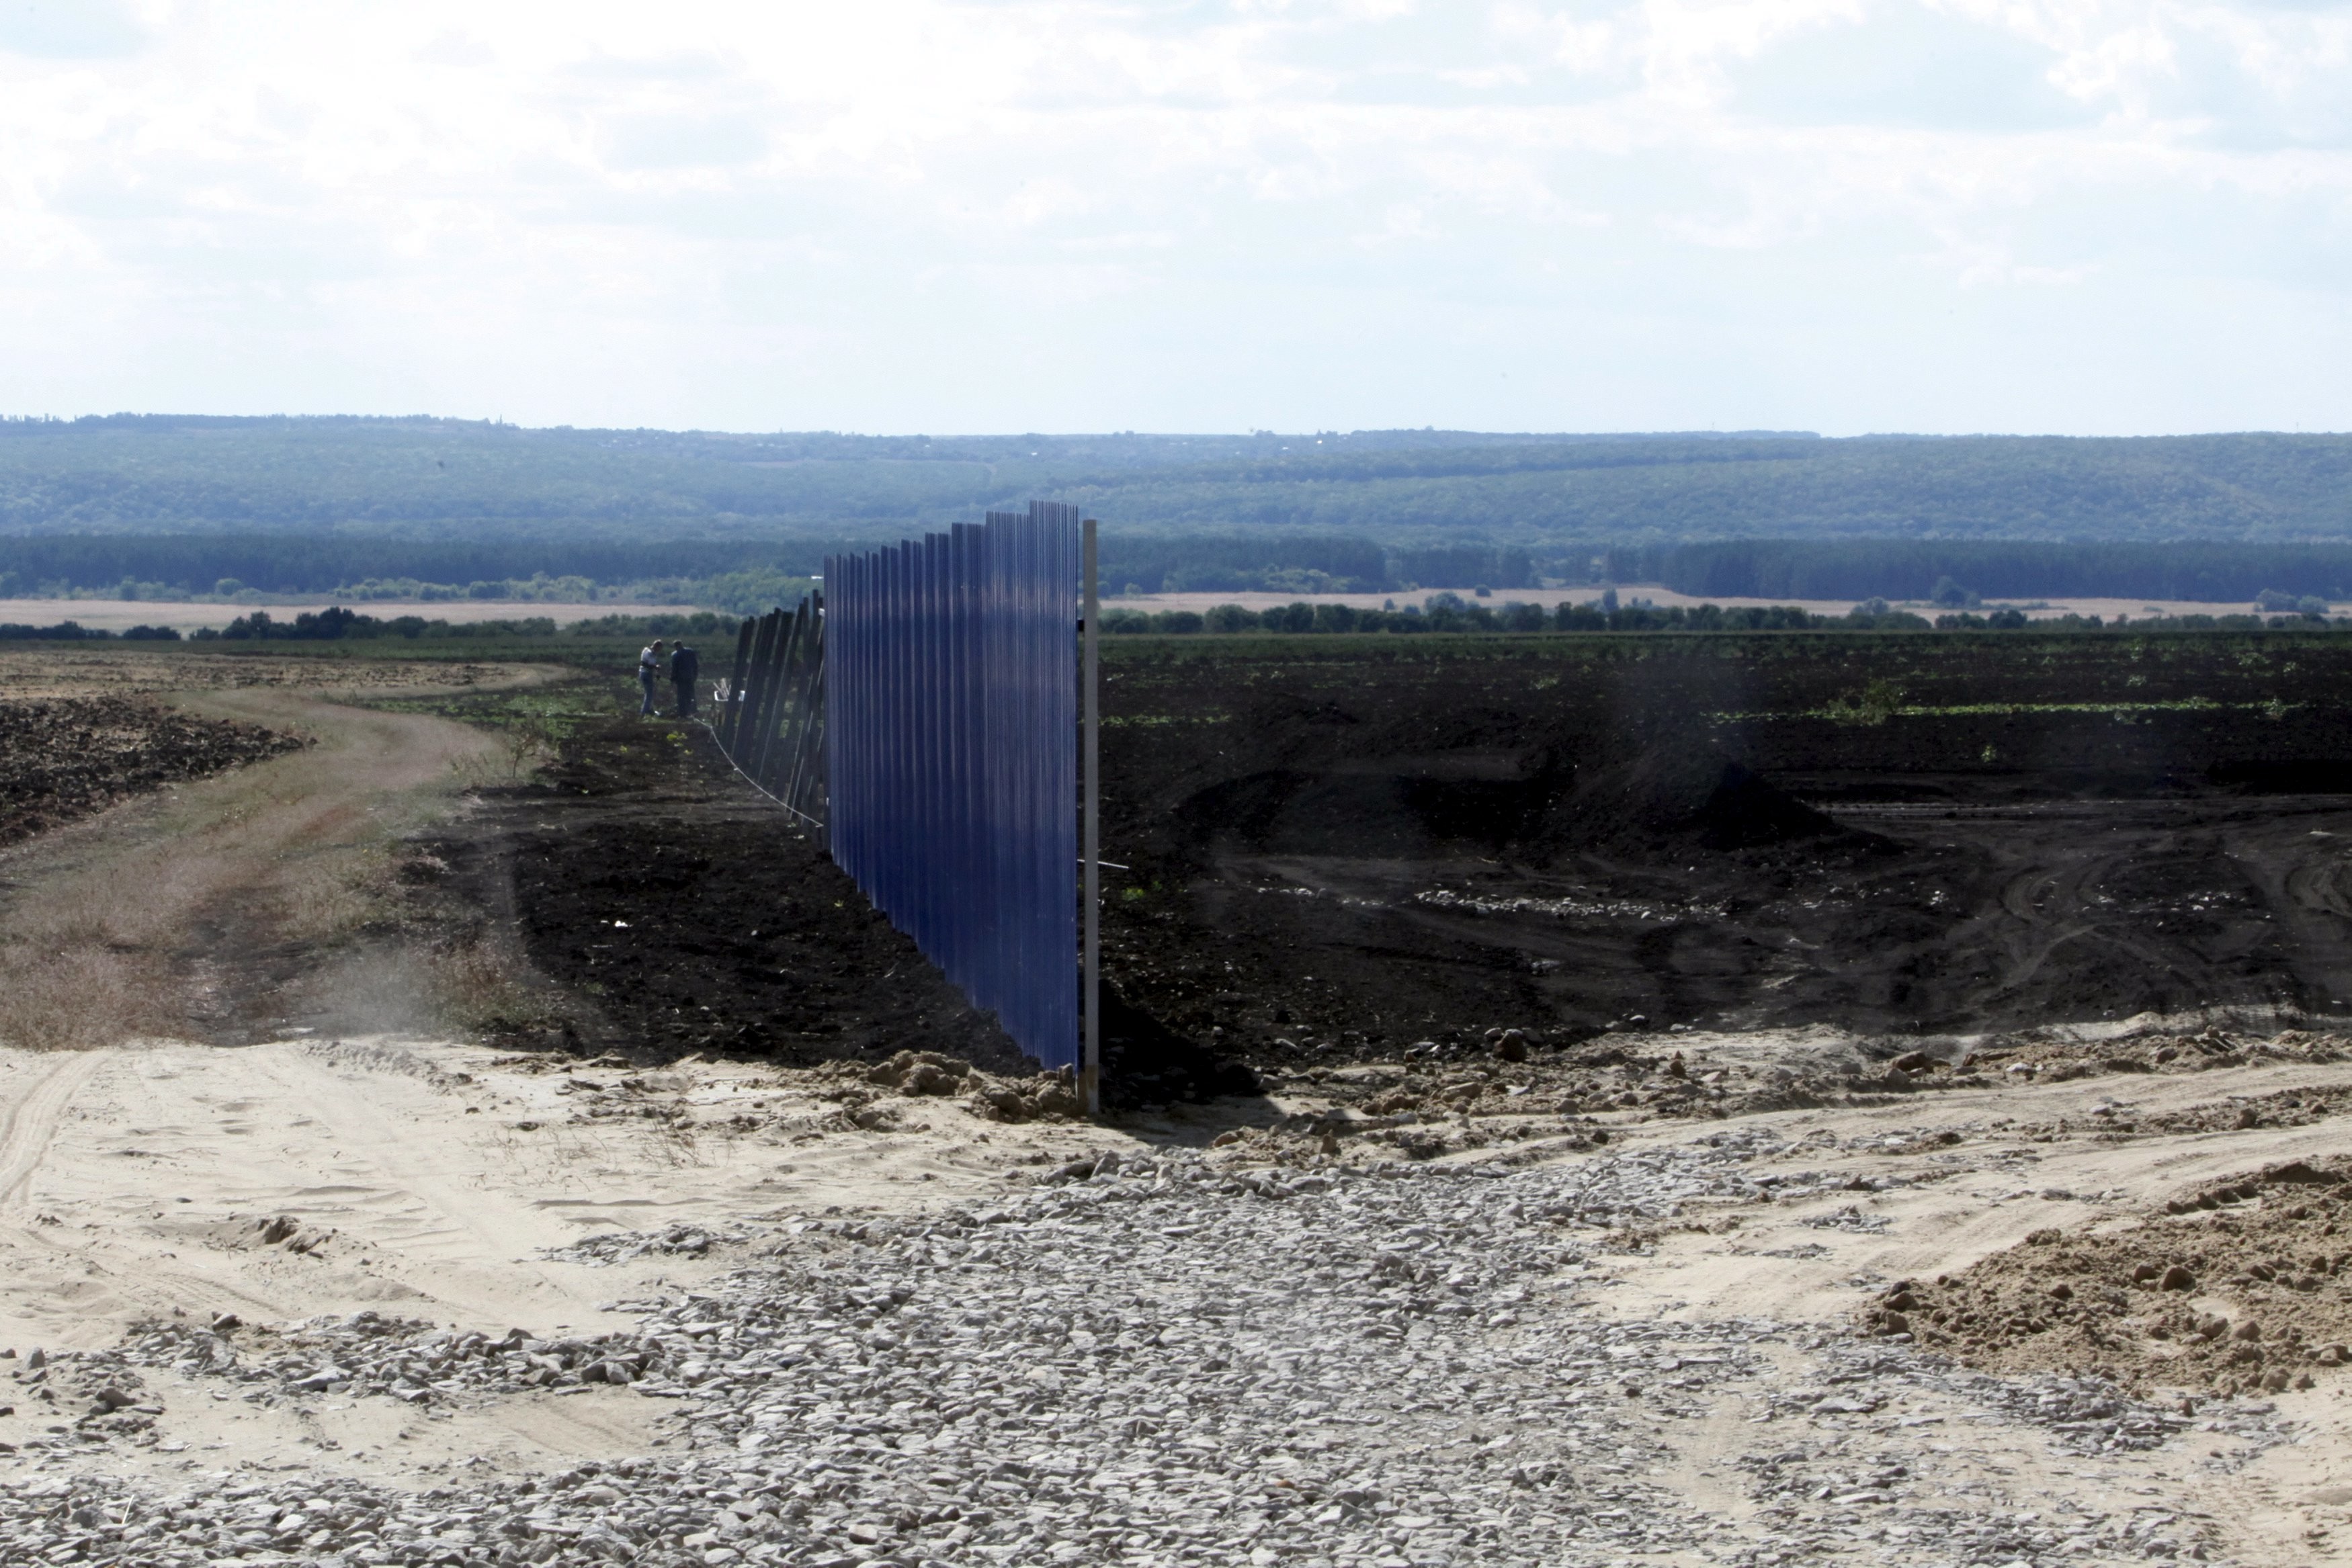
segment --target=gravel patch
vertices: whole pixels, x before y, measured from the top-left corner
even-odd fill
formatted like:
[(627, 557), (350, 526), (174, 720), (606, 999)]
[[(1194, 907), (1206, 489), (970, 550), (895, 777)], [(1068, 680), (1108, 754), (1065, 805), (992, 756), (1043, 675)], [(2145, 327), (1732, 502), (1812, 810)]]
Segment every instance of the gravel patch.
[[(2124, 1454), (2165, 1442), (2190, 1425), (2101, 1385), (1998, 1377), (1946, 1364), (1911, 1346), (1822, 1336), (1816, 1325), (1606, 1313), (1596, 1266), (1721, 1203), (1832, 1188), (1828, 1179), (1752, 1168), (1784, 1147), (1768, 1134), (1729, 1131), (1699, 1143), (1538, 1166), (1252, 1165), (1192, 1153), (1077, 1160), (993, 1201), (916, 1218), (765, 1216), (764, 1255), (706, 1289), (643, 1304), (635, 1330), (574, 1341), (465, 1333), (365, 1313), (268, 1332), (158, 1325), (132, 1337), (121, 1361), (248, 1382), (256, 1397), (383, 1396), (425, 1405), (604, 1381), (669, 1404), (657, 1454), (413, 1493), (356, 1480), (224, 1473), (168, 1491), (31, 1470), (0, 1485), (0, 1561), (178, 1563), (804, 1565), (1109, 1563), (1372, 1568), (1609, 1563), (1659, 1552), (1760, 1568), (1856, 1552), (1908, 1563), (1999, 1563), (2086, 1552), (2138, 1561), (2202, 1553), (2204, 1522), (2163, 1511), (2092, 1515), (1984, 1490), (1921, 1443), (1920, 1423), (1961, 1425), (2060, 1451)], [(1754, 1450), (1717, 1468), (1740, 1507), (1702, 1506), (1674, 1470), (1693, 1425), (1732, 1420)], [(2257, 1447), (2279, 1435), (2265, 1407), (2232, 1407), (2202, 1422)], [(660, 1249), (667, 1232), (605, 1242)]]

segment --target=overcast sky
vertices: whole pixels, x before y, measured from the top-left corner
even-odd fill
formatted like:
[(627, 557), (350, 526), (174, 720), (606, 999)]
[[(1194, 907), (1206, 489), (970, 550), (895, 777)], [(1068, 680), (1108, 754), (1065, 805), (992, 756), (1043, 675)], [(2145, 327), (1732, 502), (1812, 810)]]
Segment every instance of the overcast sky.
[(2288, 0), (1657, 0), (1649, 4), (1381, 0), (1037, 1), (0, 0), (0, 412), (427, 413), (556, 423), (932, 432), (1438, 427), (2112, 433), (2352, 428), (2352, 5)]

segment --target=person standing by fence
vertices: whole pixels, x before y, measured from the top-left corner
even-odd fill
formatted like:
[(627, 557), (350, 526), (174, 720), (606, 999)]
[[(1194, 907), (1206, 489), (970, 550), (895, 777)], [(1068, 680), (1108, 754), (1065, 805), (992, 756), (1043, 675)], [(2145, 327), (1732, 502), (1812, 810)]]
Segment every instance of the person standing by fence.
[(651, 716), (656, 715), (656, 690), (664, 660), (664, 643), (657, 639), (641, 651), (637, 672), (642, 695), (640, 716)]
[(676, 693), (677, 716), (682, 720), (694, 716), (696, 702), (696, 682), (698, 676), (698, 653), (681, 640), (676, 647), (670, 661), (670, 677)]

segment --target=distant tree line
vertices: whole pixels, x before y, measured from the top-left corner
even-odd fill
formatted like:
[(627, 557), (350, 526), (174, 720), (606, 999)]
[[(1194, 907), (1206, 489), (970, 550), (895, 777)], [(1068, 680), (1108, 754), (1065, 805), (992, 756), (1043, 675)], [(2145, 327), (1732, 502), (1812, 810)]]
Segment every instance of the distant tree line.
[(586, 584), (619, 584), (662, 579), (699, 579), (756, 569), (803, 577), (815, 570), (826, 549), (823, 540), (796, 545), (708, 538), (639, 541), (533, 536), (463, 540), (407, 538), (383, 533), (82, 533), (0, 537), (0, 582), (21, 593), (51, 585), (84, 590), (152, 583), (176, 595), (253, 589), (272, 593), (321, 593), (374, 580), (425, 586), (472, 597), (506, 597), (488, 590), (535, 579), (573, 579)]
[(829, 552), (941, 527), (1035, 497), (1071, 500), (1104, 521), (1106, 589), (1280, 593), (1655, 581), (1706, 597), (1919, 600), (1943, 578), (1980, 597), (2107, 596), (2248, 601), (2261, 591), (2340, 599), (2352, 580), (2352, 436), (2250, 434), (2143, 439), (1818, 437), (1800, 432), (1610, 436), (1420, 431), (950, 437), (553, 429), (426, 418), (242, 418), (125, 414), (72, 420), (0, 420), (0, 593), (538, 599), (659, 597), (741, 611), (792, 598)]
[(1658, 583), (1686, 595), (1796, 599), (1931, 599), (1944, 580), (1982, 598), (2097, 597), (2252, 603), (2263, 591), (2332, 600), (2352, 599), (2352, 544), (2178, 541), (2163, 543), (1869, 539), (1825, 540), (1759, 539), (1613, 548), (1598, 553), (1597, 569), (1613, 581)]
[[(690, 538), (659, 544), (541, 537), (467, 541), (376, 534), (67, 534), (0, 537), (0, 596), (100, 593), (131, 600), (331, 594), (355, 601), (525, 600), (580, 603), (603, 598), (667, 599), (746, 612), (799, 598), (831, 551), (861, 547), (847, 539), (762, 543)], [(1411, 587), (1523, 588), (1538, 585), (1529, 552), (1522, 547), (1468, 545), (1388, 549), (1372, 540), (1355, 537), (1275, 533), (1151, 536), (1107, 533), (1100, 571), (1107, 591), (1382, 591)]]
[(1390, 549), (1367, 538), (1296, 533), (1130, 535), (1105, 531), (1100, 574), (1107, 592), (1370, 592), (1416, 588), (1525, 588), (1539, 586), (1530, 552), (1523, 547), (1475, 543)]
[[(593, 538), (657, 549), (670, 539), (860, 538), (937, 527), (1036, 497), (1072, 501), (1124, 531), (1210, 535), (1283, 531), (1373, 539), (1384, 549), (1522, 545), (1539, 557), (1615, 544), (1745, 538), (2352, 539), (2352, 435), (2252, 433), (2141, 439), (2018, 437), (1822, 439), (1804, 433), (1668, 434), (1646, 436), (1381, 431), (1175, 436), (1127, 434), (961, 437), (552, 429), (425, 418), (245, 419), (124, 414), (68, 421), (0, 421), (0, 533), (377, 532), (469, 542), (511, 535)], [(530, 575), (511, 570), (434, 575), (441, 582)], [(1252, 570), (1262, 562), (1202, 562)]]
[(713, 612), (646, 616), (617, 615), (572, 622), (562, 627), (551, 617), (536, 617), (457, 622), (412, 615), (381, 619), (333, 605), (322, 612), (299, 613), (287, 621), (277, 620), (262, 610), (236, 618), (222, 629), (202, 628), (193, 633), (194, 641), (323, 641), (397, 639), (454, 639), (573, 636), (606, 637), (734, 635), (740, 618)]
[(103, 629), (84, 627), (68, 620), (48, 626), (0, 622), (0, 641), (69, 642), (89, 640), (162, 641), (180, 641), (183, 635), (177, 629), (165, 626), (136, 625), (117, 632)]
[(299, 613), (283, 622), (260, 610), (236, 619), (224, 628), (199, 628), (186, 635), (169, 626), (138, 625), (118, 632), (83, 626), (70, 620), (49, 625), (0, 623), (0, 641), (79, 642), (87, 641), (300, 642), (534, 638), (561, 636), (633, 639), (652, 636), (733, 637), (740, 623), (737, 616), (709, 612), (635, 616), (617, 615), (578, 621), (561, 626), (551, 617), (533, 617), (455, 622), (410, 615), (381, 620), (335, 605), (322, 612)]
[(1301, 601), (1255, 612), (1236, 604), (1215, 606), (1206, 612), (1107, 609), (1101, 629), (1111, 635), (1427, 633), (1478, 632), (1518, 633), (1568, 632), (2051, 632), (2324, 629), (2351, 625), (2312, 614), (2148, 617), (2137, 620), (2070, 614), (2035, 619), (2013, 608), (1938, 614), (1934, 620), (1877, 603), (1836, 615), (1809, 612), (1801, 606), (1663, 606), (1603, 600), (1551, 606), (1511, 601), (1489, 607), (1441, 592), (1421, 605), (1377, 609)]
[(1511, 601), (1492, 606), (1465, 601), (1453, 593), (1439, 593), (1421, 604), (1379, 609), (1301, 601), (1255, 612), (1233, 603), (1201, 612), (1108, 609), (1102, 615), (1106, 634), (1226, 634), (1253, 632), (1284, 633), (1420, 633), (1462, 632), (1738, 632), (1832, 629), (1926, 631), (1930, 622), (1903, 611), (1825, 617), (1796, 606), (1748, 607), (1620, 605), (1614, 600), (1553, 606)]
[[(1736, 540), (1670, 545), (1623, 545), (1549, 558), (1514, 545), (1384, 546), (1364, 537), (1288, 533), (1105, 535), (1101, 575), (1105, 592), (1390, 592), (1419, 588), (1516, 590), (1551, 584), (1657, 583), (1695, 598), (1935, 601), (1956, 609), (1987, 599), (2095, 597), (2251, 604), (2266, 592), (2265, 610), (2293, 609), (2299, 599), (2352, 601), (2352, 543), (2068, 543), (1975, 540)], [(853, 541), (764, 544), (726, 539), (683, 539), (663, 544), (551, 538), (450, 540), (329, 533), (318, 536), (79, 534), (0, 537), (0, 597), (78, 595), (159, 600), (331, 596), (347, 601), (487, 600), (576, 603), (604, 600), (688, 603), (747, 614), (806, 592), (828, 549), (856, 548)]]

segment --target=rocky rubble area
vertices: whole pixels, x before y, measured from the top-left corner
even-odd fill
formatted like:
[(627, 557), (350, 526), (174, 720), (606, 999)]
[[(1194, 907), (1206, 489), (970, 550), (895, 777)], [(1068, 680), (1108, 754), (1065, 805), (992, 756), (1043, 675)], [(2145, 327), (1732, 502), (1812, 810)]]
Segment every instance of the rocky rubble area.
[(866, 1068), (855, 1063), (835, 1063), (821, 1071), (836, 1082), (825, 1096), (843, 1104), (843, 1115), (856, 1125), (871, 1130), (887, 1130), (902, 1113), (884, 1097), (888, 1093), (911, 1098), (938, 1096), (957, 1098), (977, 1115), (1006, 1123), (1078, 1118), (1084, 1108), (1072, 1079), (1064, 1073), (1044, 1073), (1026, 1078), (987, 1073), (961, 1059), (929, 1051), (902, 1051), (885, 1061)]
[(305, 740), (248, 725), (192, 717), (118, 695), (0, 702), (0, 844), (10, 843), (168, 783), (198, 779), (300, 747)]
[[(20, 1359), (13, 1348), (0, 1352), (0, 1362), (10, 1363), (7, 1414), (20, 1405), (56, 1417), (47, 1430), (68, 1444), (128, 1440), (152, 1444), (154, 1419), (163, 1408), (147, 1390), (131, 1357), (116, 1350), (48, 1355), (37, 1347)], [(0, 1444), (0, 1450), (13, 1451), (9, 1445)]]
[(1265, 1074), (1276, 1087), (1322, 1097), (1367, 1116), (1425, 1124), (1543, 1114), (1570, 1117), (1615, 1113), (1639, 1121), (1663, 1117), (1725, 1118), (1753, 1111), (1823, 1103), (1856, 1093), (1905, 1093), (1924, 1087), (1948, 1087), (1951, 1079), (1925, 1077), (1924, 1069), (1841, 1063), (1826, 1071), (1807, 1073), (1707, 1056), (1695, 1041), (1686, 1049), (1675, 1036), (1630, 1033), (1563, 1045), (1547, 1043), (1540, 1031), (1495, 1028), (1475, 1050), (1424, 1040), (1398, 1061), (1319, 1066)]
[[(2126, 1040), (2094, 1042), (2026, 1036), (1987, 1043), (1957, 1061), (1916, 1048), (1874, 1058), (1835, 1052), (1810, 1061), (1764, 1063), (1710, 1050), (1706, 1038), (1653, 1032), (1638, 1019), (1634, 1027), (1594, 1038), (1553, 1042), (1540, 1031), (1490, 1027), (1479, 1041), (1423, 1041), (1399, 1061), (1268, 1071), (1264, 1076), (1275, 1091), (1328, 1100), (1339, 1113), (1324, 1131), (1374, 1134), (1414, 1159), (1473, 1151), (1530, 1135), (1530, 1117), (1589, 1124), (1605, 1115), (1612, 1125), (1672, 1118), (1727, 1119), (1772, 1110), (1874, 1103), (1899, 1096), (1988, 1086), (1994, 1082), (2063, 1082), (2100, 1074), (2179, 1074), (2254, 1064), (2343, 1061), (2347, 1042), (2335, 1033), (2288, 1030), (2273, 1037), (2239, 1037), (2219, 1030), (2151, 1030)], [(2121, 1109), (2089, 1128), (2053, 1127), (2053, 1133), (2140, 1134), (2302, 1124), (2331, 1113), (2346, 1090), (2287, 1091), (2249, 1108), (2234, 1101), (2140, 1117)]]
[(2312, 1387), (2352, 1359), (2352, 1158), (2315, 1163), (2294, 1161), (2209, 1186), (2122, 1230), (2047, 1228), (1958, 1274), (1895, 1283), (1864, 1315), (1868, 1329), (1953, 1353), (1975, 1364), (2008, 1371), (2057, 1367), (2091, 1367), (2129, 1387), (2232, 1394)]
[[(910, 1118), (925, 1105), (951, 1104), (980, 1119), (1004, 1123), (1077, 1121), (1083, 1109), (1069, 1075), (1057, 1072), (1020, 1076), (986, 1072), (962, 1059), (929, 1051), (903, 1051), (881, 1062), (828, 1061), (783, 1080), (747, 1084), (754, 1092), (743, 1108), (698, 1120), (688, 1098), (693, 1089), (696, 1055), (681, 1059), (666, 1071), (650, 1070), (612, 1054), (583, 1061), (552, 1052), (499, 1058), (493, 1066), (561, 1077), (552, 1092), (567, 1102), (569, 1119), (574, 1124), (641, 1119), (673, 1124), (681, 1134), (700, 1127), (735, 1135), (768, 1134), (785, 1137), (825, 1131), (892, 1132), (910, 1129)], [(811, 1116), (800, 1103), (810, 1090), (834, 1109)], [(789, 1103), (782, 1110), (758, 1097), (761, 1090), (786, 1091)], [(535, 1132), (541, 1124), (534, 1119), (519, 1126)]]
[(496, 1336), (363, 1311), (347, 1316), (318, 1319), (278, 1328), (246, 1324), (230, 1313), (216, 1316), (204, 1328), (181, 1321), (142, 1325), (120, 1354), (123, 1362), (201, 1377), (217, 1377), (253, 1385), (252, 1398), (299, 1395), (387, 1396), (418, 1406), (461, 1394), (504, 1393), (603, 1383), (622, 1385), (658, 1379), (670, 1352), (657, 1338), (625, 1333), (542, 1339), (519, 1328)]
[[(711, 1285), (628, 1304), (635, 1328), (568, 1341), (359, 1314), (264, 1331), (230, 1322), (149, 1326), (114, 1361), (247, 1384), (247, 1398), (387, 1397), (435, 1409), (542, 1388), (667, 1402), (667, 1433), (646, 1457), (532, 1476), (492, 1475), (417, 1492), (321, 1474), (215, 1474), (163, 1489), (31, 1466), (0, 1485), (0, 1561), (204, 1563), (738, 1565), (1128, 1563), (1372, 1568), (1609, 1563), (1664, 1552), (1757, 1568), (1861, 1552), (1913, 1564), (1992, 1563), (2064, 1552), (2152, 1561), (2203, 1552), (2205, 1523), (2175, 1512), (2086, 1513), (1975, 1464), (1978, 1444), (1997, 1437), (2116, 1456), (2161, 1441), (2189, 1423), (2106, 1384), (1957, 1369), (1906, 1343), (1848, 1340), (1801, 1323), (1607, 1311), (1611, 1260), (1757, 1194), (1828, 1188), (1768, 1132), (1740, 1128), (1693, 1143), (1531, 1166), (1268, 1161), (1266, 1148), (1093, 1155), (1041, 1172), (997, 1197), (914, 1217), (766, 1216), (766, 1252)], [(1716, 1479), (1744, 1501), (1703, 1506), (1671, 1474), (1685, 1431), (1732, 1412), (1759, 1435)], [(2276, 1433), (2261, 1406), (2223, 1406), (2199, 1425), (2256, 1445)], [(1969, 1423), (1967, 1439), (1923, 1443), (1919, 1423)]]
[[(1614, 1129), (1667, 1119), (1727, 1120), (1770, 1110), (1870, 1103), (2008, 1081), (2070, 1080), (2095, 1073), (2184, 1073), (2246, 1064), (2340, 1061), (2345, 1040), (2336, 1034), (2288, 1031), (2272, 1039), (2239, 1039), (2219, 1032), (2150, 1034), (2124, 1044), (2032, 1040), (1988, 1048), (1961, 1065), (1916, 1049), (1878, 1061), (1851, 1049), (1791, 1062), (1760, 1062), (1711, 1049), (1705, 1039), (1627, 1031), (1566, 1046), (1545, 1042), (1539, 1032), (1494, 1027), (1474, 1046), (1425, 1044), (1397, 1062), (1349, 1062), (1262, 1072), (1263, 1091), (1296, 1106), (1232, 1137), (1279, 1145), (1284, 1158), (1308, 1152), (1417, 1161), (1486, 1152), (1506, 1162), (1519, 1157), (1511, 1146), (1540, 1139), (1545, 1155), (1606, 1145)], [(1071, 1123), (1079, 1120), (1078, 1094), (1067, 1075), (997, 1073), (940, 1052), (903, 1051), (877, 1062), (828, 1061), (769, 1084), (793, 1103), (766, 1104), (755, 1094), (699, 1120), (688, 1102), (697, 1053), (657, 1069), (614, 1053), (585, 1059), (556, 1051), (507, 1057), (493, 1065), (558, 1076), (572, 1123), (652, 1119), (688, 1137), (697, 1130), (791, 1141), (830, 1133), (884, 1134), (929, 1129), (922, 1113), (935, 1106), (1000, 1123)], [(2333, 1113), (2352, 1091), (2317, 1087), (2147, 1114), (2117, 1103), (2084, 1120), (1996, 1130), (2039, 1141), (2304, 1124)], [(812, 1116), (802, 1104), (810, 1085), (835, 1108)], [(1950, 1145), (1965, 1134), (1946, 1128), (1922, 1136)], [(516, 1126), (539, 1131), (536, 1116)]]
[(2352, 1085), (2324, 1085), (2277, 1091), (2262, 1094), (2234, 1095), (2170, 1111), (2149, 1112), (2126, 1103), (2109, 1102), (2094, 1107), (2088, 1116), (2027, 1124), (2016, 1129), (2021, 1134), (2040, 1141), (2053, 1141), (2070, 1136), (2088, 1136), (2114, 1143), (2139, 1137), (2308, 1125), (2341, 1113), (2352, 1100)]
[(2326, 1063), (2344, 1060), (2348, 1051), (2345, 1035), (2328, 1030), (2291, 1029), (2266, 1035), (2227, 1031), (2215, 1025), (2196, 1030), (2154, 1028), (2104, 1041), (2086, 1041), (2061, 1036), (2021, 1035), (1986, 1043), (1967, 1054), (1965, 1069), (2041, 1082), (2062, 1082), (2105, 1073), (2171, 1074), (2200, 1072), (2258, 1063)]

